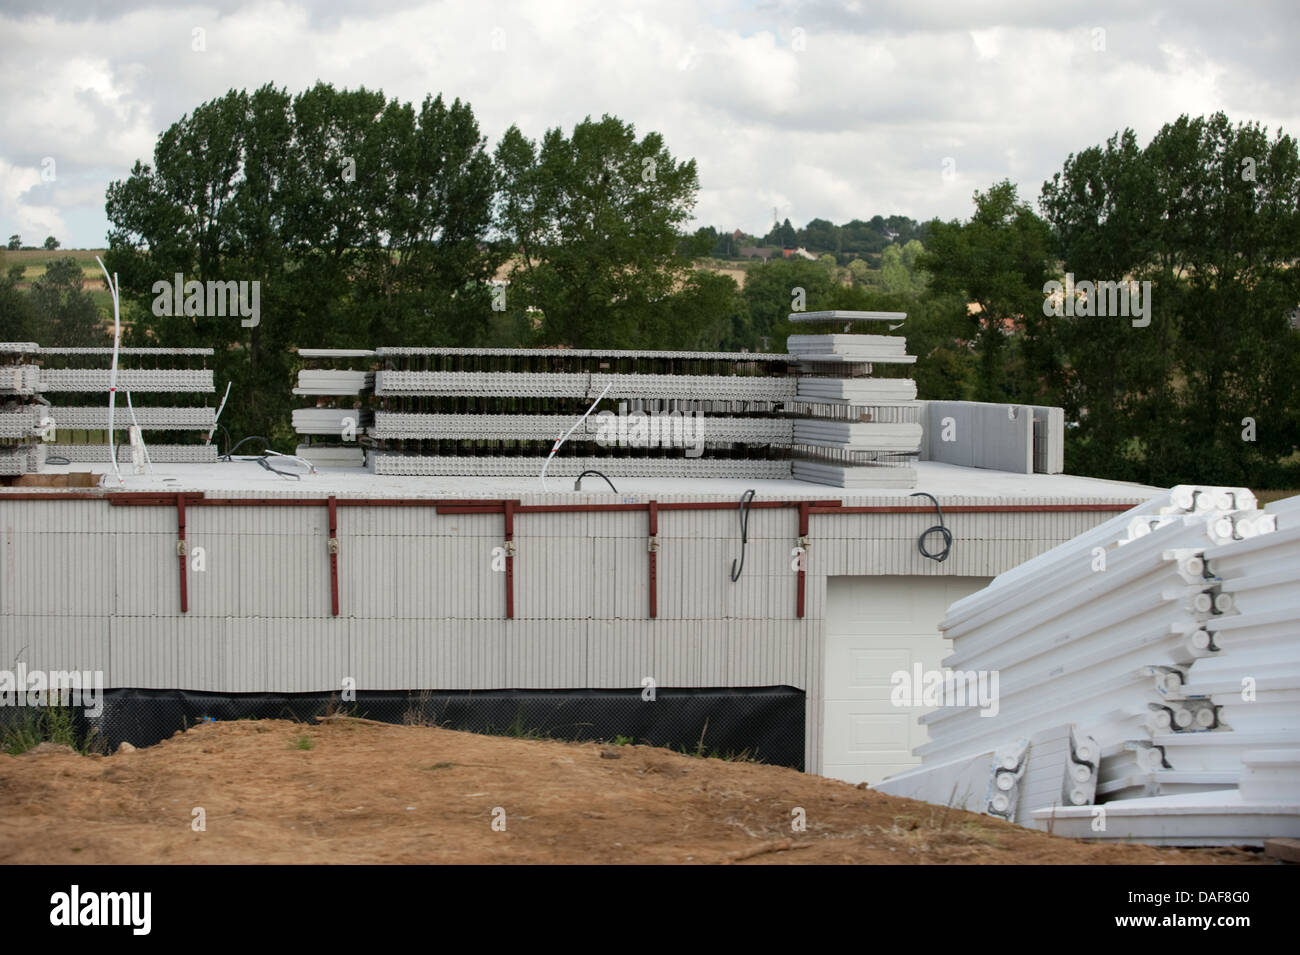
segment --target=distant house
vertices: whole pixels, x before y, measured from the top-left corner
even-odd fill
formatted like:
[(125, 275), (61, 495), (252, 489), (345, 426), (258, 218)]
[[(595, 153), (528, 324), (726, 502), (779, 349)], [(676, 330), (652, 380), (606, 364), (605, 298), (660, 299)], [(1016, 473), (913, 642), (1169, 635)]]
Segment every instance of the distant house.
[(788, 259), (796, 257), (805, 259), (811, 261), (818, 261), (818, 256), (801, 247), (796, 249), (782, 249), (783, 257)]
[(766, 261), (776, 256), (781, 250), (774, 248), (748, 247), (742, 247), (739, 251), (740, 258), (753, 259), (758, 259)]

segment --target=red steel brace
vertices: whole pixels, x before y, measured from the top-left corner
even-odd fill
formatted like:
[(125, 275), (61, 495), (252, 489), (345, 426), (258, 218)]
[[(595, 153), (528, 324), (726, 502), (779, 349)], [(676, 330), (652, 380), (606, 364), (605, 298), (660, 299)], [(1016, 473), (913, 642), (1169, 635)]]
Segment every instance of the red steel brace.
[(516, 506), (516, 502), (506, 500), (504, 504), (504, 527), (506, 572), (506, 619), (514, 619), (514, 558), (513, 553), (514, 513)]
[(806, 574), (807, 549), (809, 529), (809, 515), (810, 505), (808, 501), (799, 502), (799, 545), (801, 552), (799, 559), (797, 575), (797, 618), (803, 618), (805, 614)]
[(649, 534), (649, 618), (657, 618), (657, 555), (659, 546), (658, 537), (658, 503), (652, 499), (648, 505), (649, 524), (648, 528)]
[(327, 544), (330, 562), (332, 615), (339, 616), (339, 591), (338, 558), (339, 544), (337, 532), (337, 502), (335, 496), (329, 496), (328, 502), (329, 536)]
[(185, 496), (177, 493), (175, 500), (177, 511), (178, 541), (176, 545), (179, 573), (179, 583), (180, 609), (182, 613), (188, 613), (187, 573), (187, 557)]

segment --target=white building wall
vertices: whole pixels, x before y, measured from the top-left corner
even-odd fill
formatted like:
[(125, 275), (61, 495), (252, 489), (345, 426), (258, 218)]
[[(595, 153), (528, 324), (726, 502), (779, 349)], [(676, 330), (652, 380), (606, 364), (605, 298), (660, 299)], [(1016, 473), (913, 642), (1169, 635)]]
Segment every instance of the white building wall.
[[(947, 562), (928, 561), (917, 552), (916, 537), (936, 521), (933, 513), (812, 515), (804, 619), (796, 618), (796, 575), (791, 562), (798, 535), (797, 509), (752, 509), (742, 576), (730, 581), (731, 563), (741, 555), (737, 510), (659, 511), (658, 618), (648, 618), (648, 515), (644, 512), (528, 513), (515, 515), (515, 620), (506, 620), (505, 575), (492, 568), (493, 549), (505, 544), (501, 514), (438, 514), (433, 507), (338, 507), (340, 616), (331, 616), (327, 507), (321, 506), (187, 506), (187, 547), (204, 549), (205, 571), (187, 570), (189, 613), (180, 613), (174, 506), (110, 506), (105, 500), (10, 500), (0, 491), (0, 667), (24, 660), (30, 668), (103, 669), (107, 686), (243, 692), (326, 691), (352, 676), (360, 689), (454, 689), (638, 687), (647, 675), (660, 686), (794, 686), (807, 692), (807, 768), (821, 768), (823, 640), (827, 577), (846, 575), (947, 575), (991, 577), (1094, 526), (1114, 511), (944, 513), (956, 541)], [(577, 494), (526, 496), (523, 504), (574, 504)], [(1028, 498), (1016, 504), (1112, 503), (1100, 500)], [(645, 495), (594, 495), (586, 500), (645, 503)], [(868, 503), (915, 506), (922, 500), (903, 496)], [(944, 505), (987, 504), (987, 500), (952, 498)], [(676, 495), (658, 501), (719, 499)]]

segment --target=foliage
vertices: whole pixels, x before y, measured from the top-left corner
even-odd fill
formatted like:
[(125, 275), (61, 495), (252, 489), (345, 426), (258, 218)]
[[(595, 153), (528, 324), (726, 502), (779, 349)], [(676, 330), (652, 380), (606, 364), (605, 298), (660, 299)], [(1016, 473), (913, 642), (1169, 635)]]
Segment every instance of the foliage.
[[(281, 434), (280, 446), (292, 442), (287, 426), (291, 401), (291, 347), (301, 345), (348, 347), (405, 344), (471, 344), (486, 337), (491, 313), (488, 282), (503, 257), (487, 240), (496, 178), (469, 105), (428, 97), (418, 108), (365, 89), (349, 91), (319, 84), (295, 97), (268, 85), (250, 93), (235, 90), (202, 105), (160, 134), (152, 165), (137, 163), (128, 179), (110, 184), (106, 206), (112, 227), (106, 260), (142, 316), (123, 339), (131, 344), (214, 345), (217, 378), (235, 383), (225, 417), (232, 433)], [(237, 317), (150, 314), (156, 282), (170, 283), (178, 272), (187, 280), (260, 282), (260, 322), (247, 328)]]
[(637, 347), (655, 343), (654, 330), (664, 320), (665, 304), (690, 270), (693, 256), (679, 245), (681, 227), (688, 221), (698, 187), (695, 161), (677, 162), (656, 132), (637, 139), (633, 126), (607, 114), (598, 121), (584, 119), (567, 138), (559, 128), (547, 131), (539, 144), (526, 139), (516, 126), (507, 130), (495, 152), (500, 188), (498, 207), (500, 233), (518, 260), (510, 277), (509, 308), (540, 308), (542, 341), (590, 347)]
[[(1049, 345), (1066, 358), (1062, 366), (1051, 368), (1060, 402), (1080, 425), (1070, 450), (1072, 466), (1089, 473), (1129, 477), (1152, 483), (1278, 484), (1288, 478), (1279, 462), (1294, 453), (1300, 441), (1300, 340), (1287, 320), (1300, 298), (1300, 275), (1293, 266), (1300, 253), (1300, 163), (1295, 140), (1279, 133), (1271, 139), (1258, 124), (1232, 125), (1222, 113), (1194, 119), (1184, 116), (1162, 128), (1144, 150), (1130, 129), (1069, 158), (1043, 190), (1042, 205), (1056, 236), (1063, 269), (1080, 279), (1151, 281), (1150, 325), (1138, 328), (1125, 318), (1052, 319)], [(1242, 439), (1247, 417), (1256, 423), (1255, 441)]]
[(928, 247), (915, 258), (916, 267), (929, 273), (934, 291), (940, 295), (959, 295), (975, 306), (969, 313), (966, 337), (975, 341), (980, 360), (978, 398), (987, 401), (1023, 400), (1028, 396), (1010, 394), (1006, 380), (1007, 335), (1019, 325), (1032, 337), (1042, 318), (1043, 286), (1049, 274), (1051, 235), (1049, 228), (1017, 194), (1016, 186), (1005, 179), (983, 193), (975, 192), (975, 213), (967, 223), (934, 221), (930, 226)]

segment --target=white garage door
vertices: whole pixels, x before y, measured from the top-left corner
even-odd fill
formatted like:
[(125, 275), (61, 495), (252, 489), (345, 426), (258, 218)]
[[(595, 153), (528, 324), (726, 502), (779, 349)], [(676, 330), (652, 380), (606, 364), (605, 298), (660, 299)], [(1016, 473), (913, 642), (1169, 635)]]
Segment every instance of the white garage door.
[(927, 730), (917, 721), (928, 709), (917, 707), (896, 707), (890, 703), (891, 675), (900, 670), (911, 672), (918, 661), (924, 669), (941, 669), (941, 661), (952, 649), (937, 629), (949, 604), (987, 585), (989, 577), (842, 576), (828, 578), (824, 683), (823, 775), (852, 782), (875, 782), (920, 763), (911, 751), (928, 740)]

